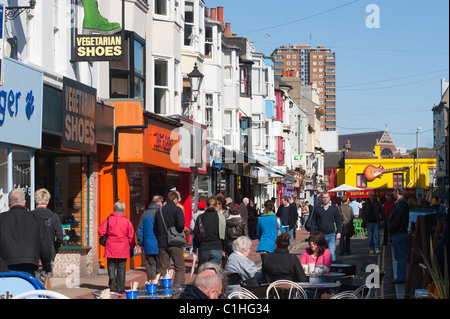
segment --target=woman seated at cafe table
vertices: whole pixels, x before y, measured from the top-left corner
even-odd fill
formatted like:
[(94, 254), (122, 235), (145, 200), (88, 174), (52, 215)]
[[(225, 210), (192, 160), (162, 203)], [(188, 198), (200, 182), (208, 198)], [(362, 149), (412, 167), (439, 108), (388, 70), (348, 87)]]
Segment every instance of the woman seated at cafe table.
[(331, 268), (331, 253), (329, 249), (323, 233), (319, 231), (314, 231), (316, 232), (311, 233), (309, 239), (309, 247), (305, 248), (301, 255), (300, 262), (302, 266), (305, 273), (308, 274), (315, 271), (318, 265), (323, 265), (323, 272), (329, 272)]
[(278, 280), (288, 280), (296, 282), (307, 282), (308, 280), (297, 256), (289, 253), (289, 245), (291, 236), (287, 231), (278, 236), (275, 242), (276, 250), (272, 253), (262, 255), (262, 268), (263, 278), (266, 283), (271, 283)]

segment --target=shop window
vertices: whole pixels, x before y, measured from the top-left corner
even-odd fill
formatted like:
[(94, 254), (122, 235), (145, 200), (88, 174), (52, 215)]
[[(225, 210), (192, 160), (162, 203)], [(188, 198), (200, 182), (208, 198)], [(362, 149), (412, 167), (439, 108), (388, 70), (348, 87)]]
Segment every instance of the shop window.
[[(55, 170), (49, 175), (54, 177), (52, 181), (43, 180), (39, 183), (41, 187), (48, 188), (52, 196), (52, 204), (50, 207), (60, 218), (63, 227), (64, 235), (64, 239), (62, 246), (66, 248), (73, 248), (87, 246), (89, 245), (88, 230), (88, 221), (86, 216), (89, 216), (89, 198), (93, 195), (87, 186), (89, 178), (89, 165), (87, 157), (79, 156), (59, 156), (46, 158), (47, 166), (51, 165), (52, 167), (39, 167), (39, 176), (46, 176), (41, 173), (49, 169)], [(49, 182), (49, 186), (44, 184)]]
[(121, 61), (110, 61), (110, 94), (111, 98), (141, 98), (145, 101), (145, 41), (136, 34), (130, 32), (126, 32), (124, 47), (124, 59)]
[(357, 174), (357, 185), (355, 186), (360, 187), (367, 187), (367, 180), (365, 176), (363, 175), (365, 174)]
[(403, 186), (403, 180), (404, 182), (403, 175), (402, 173), (394, 173), (393, 176), (393, 187), (402, 186)]

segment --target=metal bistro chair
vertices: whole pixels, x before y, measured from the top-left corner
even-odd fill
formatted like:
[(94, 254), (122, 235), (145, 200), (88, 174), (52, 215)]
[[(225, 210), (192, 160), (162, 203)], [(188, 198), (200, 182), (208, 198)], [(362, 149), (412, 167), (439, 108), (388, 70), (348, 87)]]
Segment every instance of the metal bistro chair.
[(360, 299), (369, 299), (371, 295), (373, 288), (372, 286), (367, 286), (369, 285), (365, 284), (361, 286), (354, 291), (352, 292)]
[(350, 291), (343, 291), (345, 292), (341, 292), (330, 297), (332, 298), (329, 299), (360, 299), (354, 292)]
[(306, 293), (302, 287), (296, 283), (288, 280), (279, 280), (270, 284), (266, 292), (266, 299), (304, 299), (308, 299)]
[(237, 291), (231, 293), (228, 297), (228, 299), (258, 299), (258, 297), (248, 290), (244, 288), (240, 287)]
[(362, 226), (362, 219), (354, 219), (353, 221), (355, 232), (355, 233), (354, 237), (358, 237), (365, 238), (365, 231), (363, 227)]
[(11, 299), (24, 299), (28, 297), (32, 296), (39, 299), (44, 297), (45, 300), (48, 297), (56, 299), (70, 299), (70, 298), (64, 295), (54, 291), (44, 290), (34, 290), (26, 292), (25, 292), (16, 296), (15, 296)]

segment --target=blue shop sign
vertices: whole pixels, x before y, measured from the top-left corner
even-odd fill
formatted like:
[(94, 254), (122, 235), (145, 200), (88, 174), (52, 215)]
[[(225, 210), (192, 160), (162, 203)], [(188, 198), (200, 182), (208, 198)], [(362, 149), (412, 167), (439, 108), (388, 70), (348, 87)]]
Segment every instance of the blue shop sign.
[(43, 75), (42, 71), (36, 69), (12, 59), (5, 58), (4, 83), (0, 88), (0, 142), (40, 149), (42, 141)]

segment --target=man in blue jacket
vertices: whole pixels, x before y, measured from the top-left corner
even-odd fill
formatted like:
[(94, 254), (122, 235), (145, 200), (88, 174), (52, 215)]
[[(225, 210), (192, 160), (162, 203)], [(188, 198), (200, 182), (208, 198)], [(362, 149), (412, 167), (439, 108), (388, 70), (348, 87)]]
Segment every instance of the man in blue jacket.
[(159, 255), (158, 242), (155, 235), (153, 231), (156, 213), (161, 209), (163, 201), (163, 197), (159, 195), (153, 197), (152, 202), (148, 208), (143, 214), (139, 223), (138, 228), (138, 232), (137, 236), (138, 240), (138, 245), (144, 248), (145, 257), (146, 261), (146, 265), (147, 281), (153, 280), (156, 278), (156, 274), (160, 272)]
[(319, 231), (323, 232), (324, 235), (331, 253), (332, 262), (336, 259), (336, 239), (341, 239), (342, 229), (342, 222), (339, 211), (338, 207), (332, 204), (330, 194), (326, 191), (321, 194), (322, 196), (322, 203), (315, 206), (314, 211), (311, 218), (311, 227), (310, 232)]

